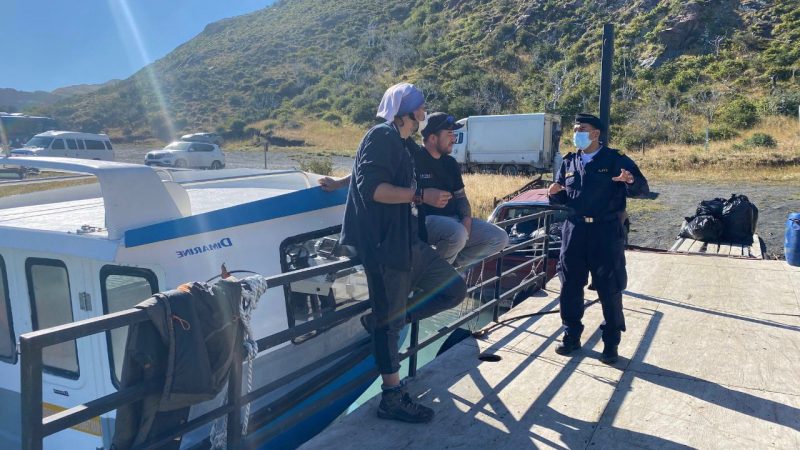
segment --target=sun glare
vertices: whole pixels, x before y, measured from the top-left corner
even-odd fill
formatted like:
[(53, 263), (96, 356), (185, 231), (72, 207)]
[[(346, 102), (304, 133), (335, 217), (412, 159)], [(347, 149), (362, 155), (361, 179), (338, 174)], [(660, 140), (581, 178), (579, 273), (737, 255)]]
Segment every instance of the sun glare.
[(161, 86), (141, 35), (135, 18), (130, 8), (127, 0), (107, 0), (114, 17), (120, 37), (129, 50), (129, 56), (137, 66), (143, 66), (148, 80), (152, 88), (165, 125), (170, 135), (170, 141), (175, 140), (176, 133), (166, 100), (163, 94)]

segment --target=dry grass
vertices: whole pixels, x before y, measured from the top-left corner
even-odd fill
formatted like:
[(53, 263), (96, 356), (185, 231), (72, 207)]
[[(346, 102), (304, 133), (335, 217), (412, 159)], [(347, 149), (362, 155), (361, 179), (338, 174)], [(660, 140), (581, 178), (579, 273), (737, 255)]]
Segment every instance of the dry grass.
[(494, 200), (502, 197), (518, 189), (531, 181), (531, 177), (497, 175), (487, 174), (465, 174), (463, 177), (468, 198), (472, 208), (473, 216), (477, 217), (486, 218), (494, 210)]
[(635, 214), (641, 216), (649, 216), (662, 211), (667, 207), (657, 200), (641, 198), (628, 198), (627, 200), (626, 211), (630, 214)]
[[(791, 182), (800, 182), (800, 126), (796, 120), (785, 117), (770, 117), (753, 129), (732, 140), (719, 142), (711, 142), (708, 151), (704, 150), (703, 145), (687, 145), (665, 144), (646, 149), (644, 153), (631, 151), (630, 156), (636, 161), (648, 178), (667, 180), (706, 181), (753, 181), (786, 183)], [(770, 134), (777, 142), (777, 148), (746, 148), (742, 143), (756, 132)]]
[[(367, 130), (362, 126), (347, 123), (337, 126), (322, 120), (308, 120), (303, 123), (298, 123), (291, 127), (280, 126), (273, 120), (267, 120), (248, 125), (261, 130), (266, 126), (273, 126), (272, 132), (273, 136), (293, 141), (304, 141), (306, 146), (271, 146), (270, 150), (293, 152), (305, 152), (321, 155), (334, 155), (351, 156), (355, 154), (361, 139)], [(261, 151), (263, 147), (256, 145), (252, 139), (238, 141), (226, 141), (225, 147), (231, 149)]]
[(97, 179), (94, 177), (90, 177), (86, 178), (73, 180), (56, 181), (37, 183), (25, 183), (9, 186), (5, 186), (0, 189), (0, 197), (4, 197), (9, 196), (56, 189), (89, 184), (97, 183)]

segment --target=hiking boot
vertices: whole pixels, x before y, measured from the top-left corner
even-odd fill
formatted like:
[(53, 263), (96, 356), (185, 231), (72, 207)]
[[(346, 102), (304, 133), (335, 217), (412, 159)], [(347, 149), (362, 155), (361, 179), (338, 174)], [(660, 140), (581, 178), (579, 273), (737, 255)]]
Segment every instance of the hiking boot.
[(400, 389), (383, 390), (381, 401), (377, 412), (377, 416), (382, 419), (394, 420), (412, 423), (426, 423), (431, 421), (434, 416), (434, 411), (430, 408), (424, 406), (414, 401), (409, 394)]
[(371, 311), (367, 313), (362, 315), (359, 320), (362, 326), (369, 334), (373, 333), (375, 327), (374, 320), (374, 315)]
[(618, 346), (614, 345), (605, 345), (602, 353), (599, 359), (602, 363), (606, 364), (611, 365), (615, 364), (618, 360)]
[(555, 352), (560, 355), (568, 355), (573, 352), (581, 348), (581, 343), (579, 338), (568, 335), (564, 335), (560, 344), (555, 348)]

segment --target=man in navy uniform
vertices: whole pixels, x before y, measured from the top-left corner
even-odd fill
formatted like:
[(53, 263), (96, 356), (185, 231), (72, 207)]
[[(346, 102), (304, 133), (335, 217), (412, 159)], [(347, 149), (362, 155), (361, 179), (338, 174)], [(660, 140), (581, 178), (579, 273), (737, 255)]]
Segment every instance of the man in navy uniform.
[(618, 359), (618, 345), (625, 327), (622, 304), (622, 292), (627, 284), (624, 250), (625, 232), (622, 221), (625, 211), (627, 197), (649, 193), (647, 180), (633, 161), (619, 151), (609, 148), (600, 142), (602, 123), (599, 118), (591, 114), (581, 113), (576, 116), (574, 127), (574, 142), (577, 152), (567, 154), (548, 192), (550, 203), (568, 206), (572, 213), (564, 223), (558, 271), (562, 285), (560, 304), (562, 323), (566, 328), (562, 343), (556, 347), (557, 354), (568, 355), (581, 347), (580, 337), (583, 330), (584, 290), (590, 272), (602, 306), (604, 321), (601, 327), (604, 347), (600, 361), (607, 364), (614, 364)]

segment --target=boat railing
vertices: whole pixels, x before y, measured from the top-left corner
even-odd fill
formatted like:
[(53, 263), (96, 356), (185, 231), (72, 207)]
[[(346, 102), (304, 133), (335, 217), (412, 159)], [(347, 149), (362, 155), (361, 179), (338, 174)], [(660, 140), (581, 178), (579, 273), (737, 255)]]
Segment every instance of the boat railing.
[[(286, 413), (294, 406), (320, 391), (322, 387), (343, 374), (371, 352), (371, 337), (364, 338), (242, 396), (242, 352), (235, 352), (235, 360), (229, 373), (227, 402), (135, 448), (140, 449), (156, 449), (227, 414), (227, 449), (256, 447), (307, 418), (354, 389), (377, 378), (379, 372), (374, 368), (328, 392), (310, 406), (283, 418), (268, 429), (244, 440), (241, 427), (241, 413), (242, 407), (311, 372), (323, 367), (327, 368), (253, 414), (248, 429), (255, 430), (271, 423)], [(138, 400), (145, 395), (159, 392), (162, 386), (151, 384), (139, 384), (45, 417), (42, 408), (43, 348), (148, 320), (147, 313), (143, 309), (133, 308), (126, 310), (59, 326), (26, 333), (20, 336), (21, 369), (22, 450), (42, 450), (44, 438)], [(400, 355), (402, 360), (409, 359), (408, 375), (414, 377), (417, 371), (417, 353), (486, 311), (493, 311), (493, 320), (497, 322), (502, 301), (534, 286), (544, 287), (547, 281), (548, 247), (548, 229), (554, 211), (546, 210), (538, 213), (496, 223), (503, 228), (522, 222), (537, 221), (535, 229), (545, 231), (530, 233), (531, 238), (508, 247), (484, 259), (479, 267), (494, 267), (494, 276), (468, 286), (468, 296), (488, 287), (493, 294), (491, 298), (420, 341), (418, 321), (411, 324), (411, 343)], [(322, 332), (336, 324), (364, 313), (371, 307), (368, 301), (362, 301), (335, 311), (320, 318), (303, 323), (263, 338), (257, 341), (259, 353), (309, 333)], [(345, 258), (338, 261), (272, 276), (266, 279), (269, 288), (281, 287), (296, 281), (357, 266), (361, 262), (356, 258)], [(512, 288), (503, 291), (500, 284), (507, 276), (529, 267), (531, 275)], [(508, 268), (503, 265), (504, 258), (516, 252), (531, 249), (521, 263)]]

